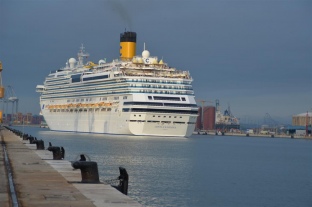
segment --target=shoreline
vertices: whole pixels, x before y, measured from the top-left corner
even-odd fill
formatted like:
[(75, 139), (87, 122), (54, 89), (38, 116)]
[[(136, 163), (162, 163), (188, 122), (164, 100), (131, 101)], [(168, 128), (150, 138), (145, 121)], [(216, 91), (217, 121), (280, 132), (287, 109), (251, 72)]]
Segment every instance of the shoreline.
[[(216, 134), (216, 132), (214, 131), (194, 131), (192, 135), (201, 135), (220, 136), (239, 136), (254, 137), (279, 138), (285, 138), (304, 139), (312, 139), (312, 136), (290, 135), (284, 134), (273, 134), (275, 135), (267, 134), (250, 134), (242, 133), (226, 132), (223, 134)], [(32, 127), (43, 128), (47, 128), (45, 127), (41, 127), (40, 124), (38, 125), (11, 125), (10, 127)]]
[(312, 136), (308, 136), (292, 135), (281, 134), (275, 135), (276, 134), (272, 135), (268, 134), (267, 135), (261, 134), (253, 134), (239, 133), (235, 133), (229, 132), (221, 134), (216, 134), (216, 132), (211, 132), (201, 131), (199, 132), (194, 132), (193, 135), (201, 135), (218, 136), (236, 136), (245, 137), (243, 136), (250, 137), (255, 137), (272, 138), (281, 138), (298, 139), (305, 139), (312, 140)]

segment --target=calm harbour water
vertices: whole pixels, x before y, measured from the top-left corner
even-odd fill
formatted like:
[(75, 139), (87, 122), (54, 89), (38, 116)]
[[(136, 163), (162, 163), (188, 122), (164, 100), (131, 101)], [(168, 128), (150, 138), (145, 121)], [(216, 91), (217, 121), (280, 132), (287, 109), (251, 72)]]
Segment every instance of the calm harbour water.
[(118, 177), (119, 173), (118, 166), (125, 167), (129, 175), (129, 186), (128, 195), (145, 206), (162, 207), (179, 207), (183, 206), (202, 207), (264, 207), (275, 207), (312, 206), (312, 140), (280, 138), (262, 138), (223, 136), (194, 135), (189, 138), (164, 138), (154, 137), (120, 136), (78, 133), (54, 132), (44, 129), (33, 127), (13, 127), (45, 141), (45, 147), (50, 142), (55, 146), (63, 146), (66, 152), (65, 159), (72, 161), (81, 153), (87, 154), (93, 161), (97, 161), (101, 180), (106, 180)]

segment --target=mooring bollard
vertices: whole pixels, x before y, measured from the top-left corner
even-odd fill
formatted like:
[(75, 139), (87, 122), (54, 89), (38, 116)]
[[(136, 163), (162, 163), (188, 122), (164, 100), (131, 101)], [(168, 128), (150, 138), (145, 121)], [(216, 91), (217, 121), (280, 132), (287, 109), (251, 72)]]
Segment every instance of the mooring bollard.
[(23, 138), (22, 136), (23, 140), (27, 140), (28, 138), (28, 134), (23, 134)]
[(73, 168), (78, 169), (82, 170), (81, 171), (82, 180), (80, 181), (83, 183), (99, 183), (99, 177), (97, 163), (92, 161), (77, 161), (72, 163)]
[(129, 176), (125, 168), (121, 167), (119, 167), (120, 175), (118, 178), (119, 180), (119, 185), (117, 186), (112, 186), (114, 187), (122, 193), (126, 195), (127, 195), (128, 191), (128, 184)]
[(65, 155), (65, 149), (62, 147), (53, 146), (49, 146), (48, 149), (50, 151), (52, 151), (53, 155), (53, 160), (59, 160), (64, 159)]
[(28, 138), (30, 144), (36, 144), (33, 142), (37, 139), (31, 136), (29, 137)]
[(80, 160), (78, 161), (86, 161), (86, 158), (84, 154), (80, 154)]
[(44, 150), (45, 149), (44, 145), (44, 141), (42, 140), (36, 140), (35, 139), (34, 144), (36, 144), (37, 150)]

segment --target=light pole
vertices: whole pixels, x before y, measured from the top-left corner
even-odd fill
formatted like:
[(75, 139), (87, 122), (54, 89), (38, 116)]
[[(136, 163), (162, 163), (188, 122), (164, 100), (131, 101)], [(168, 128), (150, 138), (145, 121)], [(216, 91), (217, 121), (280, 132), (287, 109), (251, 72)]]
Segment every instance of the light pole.
[(23, 130), (22, 133), (22, 137), (24, 137), (24, 123), (25, 117), (23, 117), (22, 122), (23, 122), (22, 126)]

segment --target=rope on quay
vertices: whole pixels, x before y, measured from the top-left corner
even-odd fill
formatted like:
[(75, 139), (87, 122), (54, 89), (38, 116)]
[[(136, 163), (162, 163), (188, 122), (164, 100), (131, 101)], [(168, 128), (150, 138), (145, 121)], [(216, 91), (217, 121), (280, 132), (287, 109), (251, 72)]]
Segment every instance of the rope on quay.
[(15, 207), (19, 207), (18, 200), (17, 198), (15, 189), (13, 179), (12, 172), (9, 161), (7, 152), (6, 147), (4, 140), (4, 138), (1, 130), (0, 128), (1, 142), (4, 154), (4, 158), (6, 169), (9, 185), (11, 198), (12, 206)]

